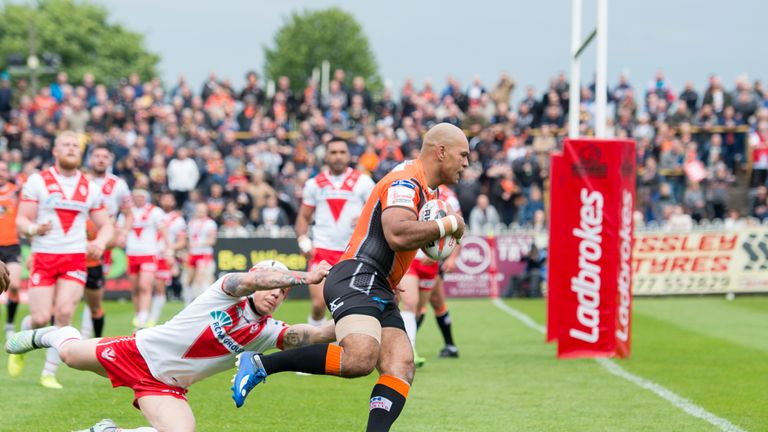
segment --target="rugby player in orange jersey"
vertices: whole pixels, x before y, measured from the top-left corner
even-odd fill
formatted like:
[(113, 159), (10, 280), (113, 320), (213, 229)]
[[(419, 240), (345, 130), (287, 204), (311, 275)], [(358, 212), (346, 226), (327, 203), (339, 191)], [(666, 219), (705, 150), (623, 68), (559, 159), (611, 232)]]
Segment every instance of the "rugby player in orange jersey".
[(19, 299), (19, 290), (21, 282), (21, 247), (15, 221), (17, 211), (19, 186), (10, 181), (10, 173), (8, 163), (0, 159), (0, 262), (5, 262), (4, 266), (8, 273), (9, 280), (8, 291), (7, 316), (5, 330), (6, 339), (15, 332), (15, 317)]

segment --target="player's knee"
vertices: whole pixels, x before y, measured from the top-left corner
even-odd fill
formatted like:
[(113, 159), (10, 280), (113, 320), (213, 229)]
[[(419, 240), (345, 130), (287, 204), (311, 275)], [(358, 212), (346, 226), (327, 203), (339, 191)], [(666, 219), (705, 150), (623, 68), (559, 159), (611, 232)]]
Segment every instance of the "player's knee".
[(30, 314), (31, 324), (33, 328), (37, 328), (44, 327), (50, 325), (50, 323), (52, 312), (47, 309), (40, 311), (41, 310), (31, 312)]
[(343, 371), (345, 376), (350, 377), (359, 377), (366, 376), (370, 374), (375, 370), (376, 364), (376, 360), (369, 357), (358, 357), (355, 361), (343, 365), (344, 370)]
[(370, 347), (366, 346), (358, 347), (349, 347), (345, 346), (342, 361), (344, 375), (348, 377), (357, 377), (366, 376), (373, 372), (378, 361), (379, 351), (378, 347)]

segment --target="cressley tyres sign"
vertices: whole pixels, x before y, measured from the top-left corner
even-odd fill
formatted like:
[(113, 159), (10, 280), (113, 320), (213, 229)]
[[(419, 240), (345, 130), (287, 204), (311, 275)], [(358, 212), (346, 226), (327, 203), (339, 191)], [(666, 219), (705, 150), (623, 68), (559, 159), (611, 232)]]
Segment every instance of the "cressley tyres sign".
[(768, 231), (765, 227), (741, 228), (735, 231), (678, 233), (662, 232), (636, 232), (633, 258), (634, 280), (633, 292), (637, 295), (735, 293), (768, 292)]

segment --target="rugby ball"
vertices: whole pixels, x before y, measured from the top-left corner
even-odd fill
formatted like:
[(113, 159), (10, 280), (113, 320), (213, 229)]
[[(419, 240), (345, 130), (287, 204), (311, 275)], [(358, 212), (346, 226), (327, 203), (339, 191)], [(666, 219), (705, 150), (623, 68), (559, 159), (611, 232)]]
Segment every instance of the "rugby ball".
[(278, 268), (282, 270), (290, 270), (284, 264), (276, 260), (264, 260), (262, 261), (257, 263), (250, 269), (252, 270), (257, 267), (262, 268), (266, 267), (267, 268), (271, 267)]
[[(457, 243), (455, 238), (448, 233), (447, 235), (428, 244), (420, 249), (431, 259), (436, 260), (441, 260), (447, 258), (452, 253), (455, 248)], [(427, 202), (423, 205), (418, 216), (420, 221), (430, 221), (439, 219), (449, 215), (449, 207), (446, 202), (438, 199), (434, 199)]]

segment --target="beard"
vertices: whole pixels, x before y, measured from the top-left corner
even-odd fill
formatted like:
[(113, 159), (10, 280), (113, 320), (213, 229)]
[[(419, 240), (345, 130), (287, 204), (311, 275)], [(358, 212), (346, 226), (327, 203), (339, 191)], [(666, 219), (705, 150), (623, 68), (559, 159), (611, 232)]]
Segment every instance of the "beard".
[(100, 176), (104, 175), (106, 172), (106, 168), (94, 167), (90, 169), (92, 170), (92, 172), (97, 175)]
[(69, 170), (78, 169), (80, 166), (80, 160), (75, 157), (68, 157), (60, 157), (57, 161), (59, 165), (62, 169)]

